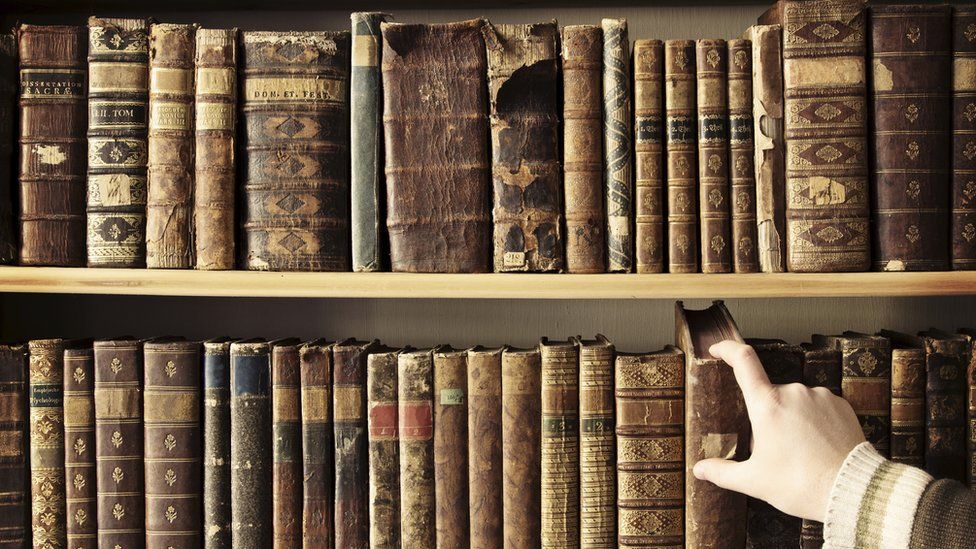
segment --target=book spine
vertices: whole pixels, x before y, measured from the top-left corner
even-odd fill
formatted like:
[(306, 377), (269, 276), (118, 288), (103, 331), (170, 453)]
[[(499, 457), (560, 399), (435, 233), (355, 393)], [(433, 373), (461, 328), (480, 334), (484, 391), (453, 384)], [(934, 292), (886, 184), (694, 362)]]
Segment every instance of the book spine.
[(571, 273), (602, 273), (605, 269), (605, 217), (603, 205), (603, 171), (602, 144), (597, 142), (602, 130), (601, 80), (603, 39), (601, 27), (589, 25), (563, 26), (562, 34), (563, 117), (564, 125), (563, 154), (566, 237), (566, 270)]
[(634, 238), (631, 227), (633, 223), (633, 193), (631, 143), (630, 53), (627, 23), (625, 19), (603, 19), (601, 24), (603, 31), (603, 110), (605, 205), (607, 218), (606, 243), (608, 272), (631, 272), (633, 265)]
[(227, 270), (235, 267), (235, 186), (236, 182), (235, 151), (237, 84), (237, 29), (197, 29), (195, 40), (194, 140), (193, 227), (195, 254), (195, 268), (205, 270)]
[(754, 162), (752, 64), (752, 43), (748, 40), (736, 39), (728, 41), (728, 101), (729, 123), (729, 157), (731, 226), (733, 270), (738, 273), (750, 273), (759, 271), (757, 244), (756, 188)]
[(697, 161), (695, 42), (687, 40), (667, 40), (665, 44), (665, 92), (666, 126), (665, 132), (667, 161), (668, 259), (669, 273), (694, 273), (699, 271), (698, 252), (698, 218), (697, 175), (695, 169)]
[(541, 540), (540, 506), (541, 424), (541, 358), (537, 349), (519, 351), (507, 349), (502, 352), (501, 371), (501, 380), (502, 484), (503, 539), (505, 547), (539, 547)]
[[(18, 65), (17, 39), (15, 33), (0, 34), (0, 168), (0, 231), (0, 264), (14, 264), (17, 259), (17, 241), (14, 230), (15, 215), (13, 201), (14, 167), (16, 160), (14, 156), (14, 128), (17, 115), (15, 108), (18, 79), (17, 71)], [(14, 539), (18, 534), (12, 533), (9, 539)]]
[(87, 105), (86, 29), (82, 27), (21, 25), (18, 30), (20, 69), (19, 197), (20, 215), (20, 265), (84, 266), (86, 262), (85, 195)]
[(147, 180), (147, 122), (149, 77), (148, 66), (148, 22), (142, 19), (89, 19), (88, 118), (87, 245), (89, 267), (145, 267), (145, 243)]
[(976, 34), (970, 30), (976, 23), (976, 6), (954, 6), (952, 26), (953, 52), (952, 101), (953, 107), (952, 142), (951, 259), (953, 270), (976, 270)]
[(65, 461), (63, 391), (63, 367), (64, 341), (59, 339), (29, 341), (29, 392), (30, 450), (29, 454), (30, 478), (32, 548), (66, 547), (66, 522)]
[(503, 499), (502, 408), (502, 349), (487, 350), (473, 349), (468, 352), (467, 362), (468, 366), (467, 378), (468, 397), (469, 522), (471, 546), (477, 548), (498, 549), (503, 546)]
[(902, 463), (921, 468), (925, 466), (925, 397), (926, 375), (925, 355), (923, 350), (911, 348), (893, 348), (891, 359), (891, 460), (898, 463)]
[(303, 473), (302, 542), (303, 547), (319, 547), (326, 549), (333, 547), (333, 496), (334, 492), (333, 461), (333, 427), (331, 419), (332, 397), (332, 359), (331, 346), (323, 341), (314, 341), (304, 345), (300, 351)]
[(65, 348), (64, 355), (64, 407), (66, 522), (66, 536), (68, 547), (82, 549), (96, 549), (97, 543), (96, 462), (94, 372), (94, 355), (91, 347)]
[[(0, 405), (5, 412), (0, 421), (0, 463), (0, 492), (6, 495), (0, 499), (0, 547), (7, 549), (23, 549), (31, 545), (31, 521), (30, 502), (31, 486), (28, 482), (29, 475), (28, 464), (29, 441), (28, 356), (26, 344), (0, 346)], [(95, 517), (93, 509), (88, 516)], [(87, 448), (94, 447), (92, 442)]]
[(335, 501), (334, 513), (335, 547), (358, 549), (367, 547), (369, 542), (368, 505), (368, 445), (366, 407), (366, 373), (367, 353), (363, 345), (344, 344), (335, 346), (333, 352), (333, 394)]
[(579, 457), (579, 350), (573, 343), (551, 344), (544, 342), (540, 345), (541, 361), (541, 411), (542, 415), (541, 450), (541, 547), (546, 548), (576, 547), (580, 544), (579, 531), (579, 498), (580, 492)]
[(638, 273), (659, 273), (664, 271), (664, 142), (663, 138), (664, 118), (664, 45), (660, 40), (635, 40), (634, 45), (634, 140), (636, 196), (635, 201), (636, 269)]
[[(835, 395), (840, 396), (842, 380), (841, 352), (827, 348), (804, 347), (803, 383), (809, 387), (826, 387)], [(820, 549), (824, 543), (823, 534), (823, 523), (803, 518), (800, 533), (800, 549)]]
[(698, 141), (698, 162), (701, 266), (703, 273), (726, 273), (732, 270), (729, 172), (728, 53), (726, 40), (699, 40), (696, 44)]
[(398, 422), (398, 373), (398, 352), (394, 351), (369, 355), (367, 365), (368, 424), (369, 434), (369, 505), (370, 547), (374, 549), (396, 549), (400, 547), (400, 472)]
[(402, 353), (398, 358), (398, 421), (400, 460), (401, 540), (408, 540), (411, 547), (432, 548), (436, 546), (435, 516), (435, 487), (433, 429), (433, 360), (431, 350)]
[(231, 471), (230, 467), (231, 449), (230, 439), (231, 429), (230, 404), (230, 340), (218, 340), (204, 343), (203, 372), (204, 393), (203, 410), (203, 547), (207, 549), (231, 549)]
[(968, 437), (967, 442), (968, 456), (967, 465), (968, 475), (967, 479), (969, 488), (976, 487), (976, 349), (972, 348), (973, 339), (970, 334), (971, 349), (970, 347), (970, 360), (967, 370), (967, 376), (966, 376), (968, 388), (967, 396), (968, 404), (968, 412), (967, 416), (968, 426)]
[(144, 445), (143, 417), (143, 346), (139, 340), (106, 340), (94, 342), (95, 394), (95, 411), (97, 466), (98, 547), (146, 547), (148, 524), (145, 520), (144, 471), (143, 467)]
[(967, 372), (970, 348), (964, 338), (944, 339), (925, 338), (927, 376), (925, 398), (927, 442), (925, 446), (925, 470), (937, 478), (949, 478), (962, 482), (966, 481), (966, 452)]
[(841, 340), (842, 362), (843, 372), (841, 394), (851, 405), (858, 418), (867, 441), (872, 443), (877, 451), (886, 457), (890, 452), (890, 409), (891, 353), (890, 344), (885, 338), (874, 338), (869, 340), (853, 339)]
[(196, 26), (180, 24), (152, 24), (150, 31), (149, 48), (150, 52), (148, 154), (148, 184), (146, 214), (146, 263), (148, 268), (191, 268), (193, 263), (192, 221), (191, 216), (194, 167), (194, 59)]
[(468, 489), (467, 420), (468, 412), (466, 351), (445, 350), (433, 352), (433, 414), (434, 426), (433, 443), (436, 519), (436, 547), (463, 547), (469, 544)]
[(614, 410), (614, 349), (610, 343), (582, 346), (580, 352), (579, 412), (580, 416), (580, 497), (581, 547), (586, 548), (613, 547), (616, 543), (616, 480)]
[(351, 16), (352, 43), (350, 81), (350, 168), (351, 176), (350, 180), (352, 201), (351, 216), (352, 262), (353, 270), (359, 272), (381, 271), (384, 265), (383, 229), (385, 225), (384, 212), (383, 147), (383, 94), (380, 56), (382, 52), (380, 25), (391, 18), (387, 14), (371, 12), (353, 12)]
[(272, 345), (271, 379), (272, 385), (272, 448), (273, 460), (272, 483), (273, 545), (274, 549), (300, 549), (302, 545), (302, 491), (303, 471), (301, 429), (301, 383), (299, 347), (297, 342)]

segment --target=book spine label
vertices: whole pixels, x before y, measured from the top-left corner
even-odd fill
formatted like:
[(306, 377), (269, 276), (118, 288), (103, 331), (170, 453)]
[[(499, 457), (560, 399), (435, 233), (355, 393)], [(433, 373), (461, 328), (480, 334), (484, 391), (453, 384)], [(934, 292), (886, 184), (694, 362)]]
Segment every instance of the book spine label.
[(0, 34), (0, 165), (8, 167), (0, 172), (0, 226), (0, 264), (11, 264), (17, 261), (17, 242), (14, 231), (15, 217), (12, 199), (13, 199), (14, 170), (11, 168), (14, 164), (15, 123), (17, 115), (15, 108), (18, 82), (17, 67), (18, 69), (17, 40), (16, 35), (9, 33)]
[(600, 93), (602, 73), (602, 28), (590, 25), (563, 26), (562, 34), (563, 118), (564, 124), (563, 157), (566, 234), (566, 270), (571, 273), (602, 273), (605, 269), (605, 216), (602, 203), (603, 189), (603, 162), (600, 138), (602, 129), (602, 102)]
[(444, 351), (433, 353), (433, 409), (434, 429), (433, 442), (436, 518), (436, 547), (463, 547), (469, 544), (468, 488), (467, 421), (468, 412), (466, 351)]
[(367, 370), (369, 449), (369, 518), (371, 547), (394, 549), (400, 547), (400, 474), (398, 420), (397, 408), (398, 404), (398, 352), (374, 353), (368, 357)]
[(889, 455), (890, 445), (891, 349), (887, 340), (883, 338), (866, 339), (841, 339), (843, 376), (841, 390), (841, 394), (851, 405), (857, 416), (868, 442), (872, 443), (879, 453), (885, 456)]
[(630, 272), (633, 267), (634, 236), (631, 227), (633, 219), (632, 140), (631, 126), (630, 47), (626, 19), (604, 19), (601, 24), (603, 31), (603, 136), (606, 222), (606, 241), (608, 272)]
[(891, 460), (898, 463), (903, 463), (917, 467), (924, 467), (925, 433), (925, 397), (926, 371), (924, 351), (920, 349), (897, 349), (892, 349), (891, 384)]
[(268, 489), (272, 481), (272, 467), (270, 366), (269, 345), (265, 342), (240, 342), (230, 344), (230, 402), (231, 536), (232, 548), (265, 549), (272, 545), (272, 499)]
[(333, 532), (333, 497), (334, 491), (333, 462), (334, 456), (332, 414), (332, 359), (331, 346), (321, 341), (305, 344), (300, 351), (303, 472), (302, 547), (331, 547)]
[(953, 118), (952, 129), (951, 254), (952, 268), (956, 270), (976, 270), (976, 33), (969, 31), (976, 22), (976, 6), (955, 6), (953, 10), (952, 37), (953, 43), (952, 90)]
[(299, 549), (302, 545), (302, 489), (303, 471), (301, 435), (301, 386), (299, 344), (283, 343), (272, 347), (271, 379), (272, 383), (272, 431), (273, 475), (272, 479), (273, 547), (277, 549)]
[[(5, 456), (0, 462), (0, 493), (6, 494), (0, 501), (0, 547), (22, 549), (30, 546), (32, 537), (30, 503), (31, 486), (28, 482), (28, 466), (29, 438), (28, 423), (29, 415), (27, 346), (20, 344), (0, 346), (0, 406), (5, 412), (0, 424), (0, 455)], [(91, 509), (88, 515), (94, 518), (96, 513)], [(88, 447), (90, 452), (94, 445), (93, 441)]]
[(364, 548), (369, 544), (368, 504), (368, 447), (366, 411), (366, 379), (367, 353), (363, 345), (347, 344), (336, 346), (333, 351), (333, 395), (335, 494), (334, 520), (335, 536), (335, 547)]
[(408, 541), (410, 547), (427, 548), (436, 547), (435, 515), (435, 489), (433, 427), (433, 358), (430, 350), (402, 353), (398, 358), (398, 426), (400, 449), (400, 474), (401, 538)]
[(503, 470), (502, 443), (502, 353), (501, 349), (489, 350), (472, 349), (468, 353), (468, 449), (469, 471), (469, 517), (471, 546), (496, 549), (503, 546), (502, 509)]
[(231, 431), (230, 412), (230, 341), (215, 341), (204, 343), (203, 372), (204, 393), (203, 411), (203, 548), (208, 549), (231, 549), (231, 473), (230, 464), (231, 452), (230, 435)]
[(551, 344), (544, 343), (540, 346), (541, 356), (542, 443), (541, 450), (541, 543), (543, 548), (577, 547), (580, 543), (579, 532), (579, 497), (580, 491), (579, 466), (579, 350), (573, 343)]
[(66, 536), (68, 547), (82, 549), (96, 549), (97, 543), (96, 462), (94, 372), (94, 355), (91, 347), (66, 349), (64, 353), (64, 411), (66, 515)]
[(63, 367), (64, 341), (59, 339), (33, 340), (29, 342), (29, 364), (30, 480), (32, 545), (34, 549), (43, 549), (66, 546), (66, 520), (65, 461), (63, 390)]
[(582, 346), (580, 352), (579, 412), (580, 416), (580, 496), (581, 547), (590, 548), (614, 547), (616, 543), (616, 479), (614, 409), (614, 348), (608, 343)]
[(728, 42), (729, 171), (731, 184), (730, 197), (733, 270), (738, 273), (759, 272), (757, 246), (756, 187), (754, 164), (754, 140), (753, 136), (752, 41), (736, 39)]
[(664, 56), (663, 43), (659, 40), (636, 40), (634, 44), (634, 141), (636, 194), (635, 199), (635, 243), (636, 269), (638, 273), (658, 273), (664, 271)]
[(967, 372), (970, 348), (964, 338), (957, 338), (942, 340), (925, 337), (927, 378), (925, 396), (927, 442), (925, 446), (925, 470), (937, 478), (949, 478), (962, 482), (966, 480), (966, 455)]
[(538, 350), (520, 351), (506, 349), (502, 354), (501, 373), (501, 422), (503, 458), (502, 463), (503, 533), (504, 547), (538, 547), (541, 541), (540, 515), (541, 415), (541, 358)]
[(786, 200), (784, 184), (785, 176), (784, 101), (782, 55), (782, 27), (778, 25), (755, 25), (750, 32), (752, 48), (753, 110), (754, 134), (754, 164), (756, 188), (757, 236), (758, 261), (762, 272), (781, 272), (785, 271), (786, 243)]
[(700, 245), (703, 273), (723, 273), (732, 271), (731, 230), (731, 210), (729, 202), (729, 124), (728, 101), (728, 50), (725, 40), (699, 40), (696, 45), (698, 137), (698, 158), (700, 233)]
[(699, 270), (698, 253), (698, 210), (696, 165), (697, 161), (695, 42), (686, 40), (670, 40), (665, 43), (665, 137), (667, 157), (667, 169), (668, 249), (669, 273), (695, 273)]

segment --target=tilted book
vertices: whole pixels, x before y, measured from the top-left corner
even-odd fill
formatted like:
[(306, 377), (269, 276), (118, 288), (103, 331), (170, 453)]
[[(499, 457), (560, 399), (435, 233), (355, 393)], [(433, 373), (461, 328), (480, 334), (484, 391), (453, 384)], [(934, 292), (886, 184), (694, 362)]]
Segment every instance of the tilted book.
[(970, 487), (976, 486), (976, 329), (962, 328), (956, 331), (966, 338), (969, 344), (970, 358), (966, 373), (967, 389), (967, 482)]
[(579, 506), (580, 486), (579, 463), (579, 350), (573, 340), (558, 342), (543, 338), (540, 343), (542, 432), (541, 437), (541, 545), (544, 549), (579, 545)]
[(231, 470), (230, 465), (231, 447), (230, 386), (230, 349), (233, 339), (226, 337), (220, 337), (203, 342), (203, 404), (202, 408), (203, 434), (203, 548), (208, 549), (231, 549)]
[(435, 509), (435, 496), (433, 422), (433, 358), (431, 349), (402, 352), (398, 357), (398, 420), (400, 475), (400, 535), (407, 545), (423, 549), (436, 548)]
[(60, 339), (43, 339), (29, 341), (29, 383), (28, 387), (29, 409), (29, 469), (31, 508), (30, 533), (27, 538), (35, 549), (66, 546), (66, 514), (63, 376), (65, 340)]
[[(0, 547), (25, 548), (32, 544), (31, 514), (30, 509), (31, 486), (29, 482), (28, 456), (30, 451), (28, 380), (28, 346), (24, 344), (0, 344), (0, 400), (5, 401), (6, 412), (0, 423), (0, 492), (7, 495), (0, 500)], [(93, 455), (94, 440), (85, 443), (90, 455)], [(85, 512), (89, 517), (95, 518), (94, 509)], [(85, 484), (89, 482), (89, 478), (84, 478)], [(90, 379), (92, 372), (86, 372)], [(94, 489), (90, 486), (89, 493)]]
[(603, 134), (606, 234), (607, 265), (609, 272), (630, 272), (633, 268), (634, 239), (633, 230), (633, 203), (630, 62), (630, 44), (626, 19), (602, 19), (603, 36)]
[(503, 545), (502, 517), (503, 508), (502, 393), (502, 349), (476, 347), (469, 350), (467, 355), (468, 419), (468, 478), (470, 539), (472, 546), (497, 548)]
[(668, 236), (668, 271), (674, 273), (695, 273), (699, 270), (698, 247), (697, 135), (695, 42), (688, 40), (667, 40), (665, 44), (665, 142), (666, 152)]
[(333, 399), (332, 390), (332, 344), (323, 339), (317, 339), (304, 344), (300, 349), (302, 458), (303, 467), (302, 542), (304, 547), (329, 546), (333, 537), (333, 508), (334, 486), (333, 463), (334, 459), (333, 444), (334, 430), (331, 411)]
[(501, 429), (503, 458), (502, 463), (502, 502), (504, 546), (516, 547), (539, 547), (541, 542), (540, 514), (541, 430), (541, 358), (538, 348), (528, 349), (507, 348), (502, 352), (501, 365)]
[(952, 177), (951, 204), (951, 263), (954, 270), (976, 270), (976, 34), (973, 30), (976, 23), (976, 5), (953, 6), (951, 37), (953, 61), (952, 78)]
[(967, 478), (966, 456), (967, 452), (967, 434), (968, 390), (967, 375), (971, 357), (971, 345), (964, 335), (952, 334), (933, 329), (919, 333), (926, 352), (926, 427), (925, 470), (937, 478), (950, 478), (964, 483)]
[(882, 335), (890, 334), (892, 340), (891, 363), (891, 402), (890, 457), (893, 462), (902, 463), (921, 468), (925, 467), (925, 406), (926, 364), (924, 348), (910, 344), (906, 345), (893, 335), (903, 335), (883, 331)]
[(664, 197), (664, 65), (664, 46), (661, 40), (635, 40), (633, 53), (634, 96), (635, 232), (635, 247), (636, 269), (638, 273), (656, 273), (664, 271)]
[(729, 119), (729, 162), (731, 225), (731, 246), (734, 272), (743, 273), (758, 272), (756, 189), (755, 171), (753, 166), (755, 153), (754, 138), (752, 60), (752, 42), (746, 39), (728, 40), (728, 97)]
[(579, 392), (580, 438), (580, 497), (581, 547), (591, 548), (612, 547), (617, 543), (616, 530), (616, 464), (614, 426), (614, 346), (605, 336), (597, 335), (593, 340), (577, 339), (580, 359)]
[[(828, 389), (835, 395), (841, 396), (842, 374), (842, 359), (840, 351), (833, 349), (809, 343), (805, 343), (801, 346), (804, 352), (803, 375), (803, 383), (809, 387), (824, 387)], [(802, 519), (800, 535), (800, 549), (820, 549), (824, 543), (823, 534), (823, 524), (817, 521)]]
[(698, 182), (699, 186), (698, 205), (700, 217), (700, 241), (701, 267), (703, 273), (724, 273), (732, 271), (730, 190), (729, 186), (728, 85), (728, 53), (726, 40), (697, 40), (696, 47), (698, 135)]
[(95, 404), (94, 386), (95, 378), (93, 350), (90, 341), (82, 345), (68, 347), (64, 351), (64, 411), (66, 516), (66, 538), (69, 547), (81, 549), (95, 549), (97, 545), (98, 522), (97, 518), (96, 475)]
[(298, 548), (302, 547), (302, 495), (303, 472), (300, 355), (301, 342), (296, 337), (271, 341), (272, 427), (272, 451), (273, 455), (272, 476), (273, 547), (277, 549)]
[(16, 262), (18, 254), (15, 234), (14, 191), (15, 158), (14, 153), (16, 112), (15, 108), (18, 91), (18, 52), (16, 35), (8, 32), (0, 35), (0, 168), (0, 229), (0, 264), (11, 264)]
[(467, 421), (468, 411), (467, 388), (467, 352), (442, 346), (433, 352), (433, 440), (435, 499), (436, 545), (440, 547), (466, 546), (469, 542), (468, 487), (468, 442)]
[(398, 420), (398, 356), (401, 350), (383, 350), (369, 354), (367, 361), (367, 417), (369, 448), (369, 546), (379, 549), (395, 549), (400, 547), (400, 474)]

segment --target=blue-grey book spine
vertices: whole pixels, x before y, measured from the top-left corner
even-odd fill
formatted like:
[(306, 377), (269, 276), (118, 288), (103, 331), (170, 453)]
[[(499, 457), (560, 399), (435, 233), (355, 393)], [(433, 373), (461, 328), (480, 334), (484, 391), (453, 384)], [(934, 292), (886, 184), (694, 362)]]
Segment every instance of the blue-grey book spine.
[(230, 344), (230, 387), (231, 541), (233, 547), (244, 549), (263, 549), (272, 546), (272, 462), (270, 376), (270, 345), (264, 340), (248, 340)]
[(204, 549), (231, 549), (231, 506), (230, 434), (231, 430), (230, 405), (230, 340), (225, 338), (204, 342), (204, 404), (203, 408), (204, 482)]

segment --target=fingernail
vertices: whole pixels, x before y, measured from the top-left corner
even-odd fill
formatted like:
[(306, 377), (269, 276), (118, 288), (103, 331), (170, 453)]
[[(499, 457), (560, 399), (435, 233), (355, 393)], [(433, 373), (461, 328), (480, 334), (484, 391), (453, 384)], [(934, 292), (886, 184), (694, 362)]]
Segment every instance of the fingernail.
[(702, 462), (699, 462), (694, 465), (693, 469), (693, 473), (695, 477), (699, 480), (705, 480), (705, 471), (706, 467), (704, 466)]

